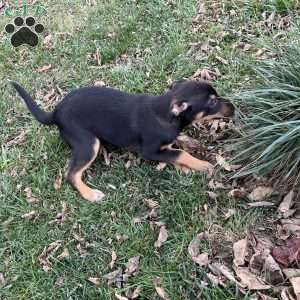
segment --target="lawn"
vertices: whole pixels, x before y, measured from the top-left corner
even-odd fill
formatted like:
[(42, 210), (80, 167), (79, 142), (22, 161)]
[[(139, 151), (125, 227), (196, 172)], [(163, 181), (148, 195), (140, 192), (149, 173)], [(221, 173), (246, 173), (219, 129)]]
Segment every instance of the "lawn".
[[(266, 215), (264, 210), (244, 210), (242, 205), (246, 200), (229, 198), (226, 191), (219, 191), (216, 201), (208, 196), (208, 178), (200, 173), (185, 175), (170, 167), (158, 172), (154, 163), (138, 160), (124, 150), (108, 149), (112, 154), (110, 166), (100, 155), (87, 174), (86, 181), (106, 194), (105, 202), (94, 205), (85, 201), (63, 180), (61, 188), (55, 186), (56, 179), (64, 169), (71, 150), (60, 140), (57, 129), (42, 126), (35, 121), (7, 83), (7, 79), (18, 81), (29, 91), (43, 108), (50, 110), (71, 89), (104, 81), (107, 85), (127, 91), (159, 94), (165, 90), (173, 80), (191, 77), (198, 69), (211, 69), (213, 83), (223, 97), (230, 94), (251, 82), (252, 70), (242, 62), (258, 50), (262, 39), (270, 36), (262, 30), (263, 12), (281, 11), (281, 1), (114, 0), (104, 1), (64, 1), (42, 1), (48, 14), (37, 19), (46, 27), (36, 48), (24, 46), (15, 49), (11, 46), (8, 33), (0, 32), (0, 129), (1, 150), (0, 163), (0, 271), (4, 277), (0, 281), (0, 299), (99, 299), (103, 300), (116, 299), (115, 293), (125, 295), (126, 290), (141, 287), (140, 299), (160, 299), (155, 290), (153, 279), (161, 277), (161, 286), (172, 300), (187, 299), (248, 299), (248, 295), (238, 295), (234, 286), (223, 289), (209, 285), (203, 289), (205, 270), (196, 265), (188, 255), (187, 247), (197, 233), (212, 229), (219, 233), (216, 245), (224, 245), (220, 254), (216, 248), (214, 254), (226, 258), (227, 242), (224, 231), (235, 241)], [(102, 276), (120, 267), (124, 269), (129, 259), (140, 255), (139, 271), (121, 286), (114, 284), (110, 287)], [(55, 241), (60, 245), (58, 251), (49, 254), (49, 269), (46, 273), (41, 262), (42, 251)], [(168, 232), (168, 239), (159, 250), (154, 245), (160, 231), (158, 222), (163, 222)], [(146, 199), (155, 200), (159, 205), (154, 214), (142, 221), (135, 219), (150, 213)], [(252, 54), (234, 45), (242, 41), (248, 42), (251, 36)], [(210, 43), (206, 51), (191, 50), (192, 44), (199, 43)], [(1, 9), (0, 25), (3, 29), (12, 19), (4, 15)], [(111, 270), (110, 265), (113, 250), (118, 255), (114, 266)], [(237, 212), (228, 220), (224, 216), (230, 208)], [(99, 284), (90, 283), (89, 277), (100, 278)], [(69, 252), (66, 258), (57, 258), (65, 249)], [(39, 201), (30, 201), (30, 192)], [(57, 218), (65, 206), (64, 216)], [(203, 243), (203, 250), (210, 245)], [(41, 68), (50, 65), (48, 71)], [(273, 211), (267, 210), (268, 217)]]

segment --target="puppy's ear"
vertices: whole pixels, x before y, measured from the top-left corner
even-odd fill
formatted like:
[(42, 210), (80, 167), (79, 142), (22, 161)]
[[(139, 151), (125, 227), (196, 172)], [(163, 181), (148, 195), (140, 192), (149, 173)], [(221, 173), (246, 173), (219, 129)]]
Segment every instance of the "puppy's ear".
[(178, 116), (182, 113), (187, 110), (190, 105), (189, 103), (185, 101), (181, 101), (175, 100), (176, 101), (172, 101), (171, 106), (171, 114), (175, 115), (173, 116)]

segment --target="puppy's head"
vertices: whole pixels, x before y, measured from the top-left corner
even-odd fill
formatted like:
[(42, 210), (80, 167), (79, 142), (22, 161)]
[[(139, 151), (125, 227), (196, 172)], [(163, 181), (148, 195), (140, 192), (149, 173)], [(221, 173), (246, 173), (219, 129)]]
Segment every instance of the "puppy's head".
[(184, 81), (180, 81), (174, 83), (171, 87), (170, 93), (172, 98), (170, 110), (171, 114), (182, 118), (189, 124), (195, 121), (199, 121), (210, 120), (220, 118), (229, 118), (234, 116), (234, 106), (230, 102), (223, 99), (219, 96), (214, 88), (209, 84), (205, 82)]

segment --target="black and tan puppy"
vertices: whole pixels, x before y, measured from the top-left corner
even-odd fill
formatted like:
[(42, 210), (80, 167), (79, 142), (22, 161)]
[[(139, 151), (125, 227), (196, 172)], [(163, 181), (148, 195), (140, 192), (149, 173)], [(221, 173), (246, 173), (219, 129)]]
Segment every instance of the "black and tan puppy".
[(38, 121), (46, 125), (54, 125), (58, 126), (62, 138), (71, 146), (73, 155), (65, 178), (79, 191), (83, 198), (92, 202), (100, 201), (103, 197), (103, 193), (87, 186), (82, 180), (83, 173), (92, 163), (96, 157), (102, 141), (121, 147), (130, 147), (139, 152), (144, 159), (169, 163), (179, 166), (201, 171), (207, 171), (213, 167), (209, 162), (199, 160), (184, 151), (172, 148), (167, 145), (172, 144), (183, 128), (195, 121), (225, 117), (231, 117), (235, 111), (232, 104), (220, 98), (214, 88), (209, 84), (202, 82), (181, 81), (174, 84), (169, 91), (159, 96), (154, 96), (139, 94), (130, 94), (110, 88), (102, 87), (88, 87), (80, 88), (71, 92), (57, 106), (54, 111), (49, 113), (41, 110), (26, 91), (17, 82), (11, 82), (25, 102), (29, 110)]

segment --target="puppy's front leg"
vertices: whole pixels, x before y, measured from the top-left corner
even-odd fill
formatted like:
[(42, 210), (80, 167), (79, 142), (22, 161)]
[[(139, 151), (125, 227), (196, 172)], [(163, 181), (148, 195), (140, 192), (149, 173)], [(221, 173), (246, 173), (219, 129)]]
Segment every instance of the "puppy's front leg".
[(202, 171), (206, 171), (210, 172), (213, 168), (213, 165), (206, 161), (199, 160), (186, 152), (182, 150), (166, 148), (162, 149), (158, 148), (144, 148), (143, 151), (143, 156), (145, 159), (157, 161), (170, 163), (181, 166), (189, 168), (193, 170)]

